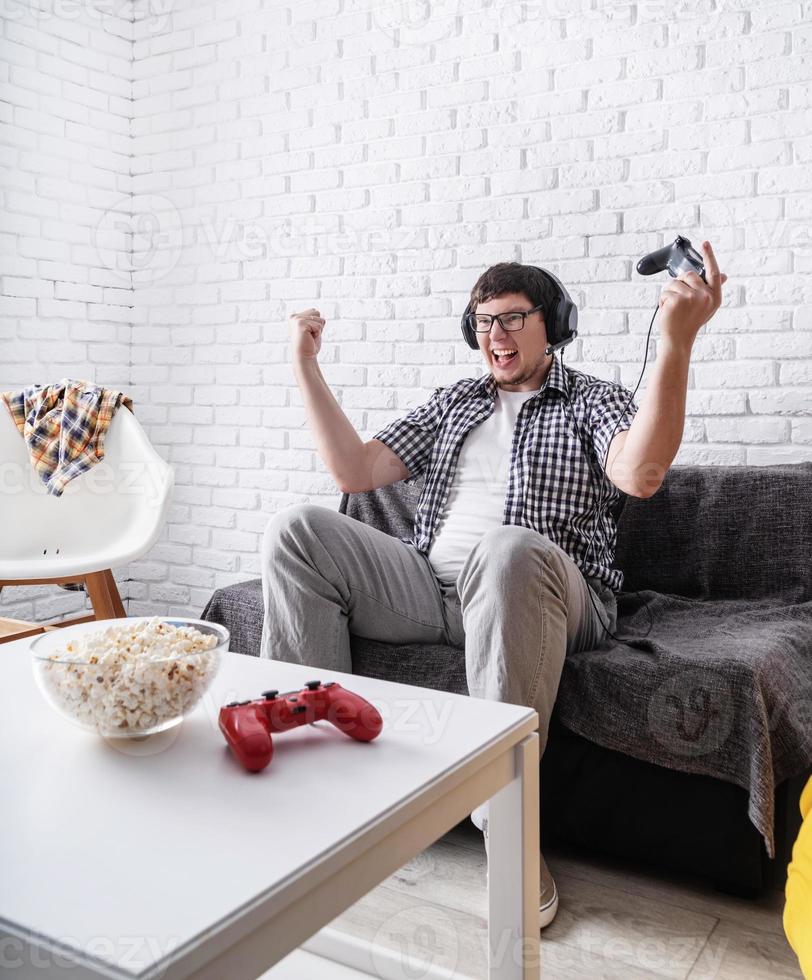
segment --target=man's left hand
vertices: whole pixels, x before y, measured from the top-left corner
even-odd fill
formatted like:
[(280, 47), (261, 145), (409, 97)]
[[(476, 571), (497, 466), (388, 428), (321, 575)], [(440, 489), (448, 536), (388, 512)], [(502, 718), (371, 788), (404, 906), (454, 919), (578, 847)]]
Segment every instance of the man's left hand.
[(663, 288), (659, 300), (659, 325), (661, 335), (667, 342), (690, 349), (700, 328), (712, 317), (722, 302), (722, 286), (728, 277), (720, 272), (714, 252), (709, 242), (705, 241), (701, 246), (704, 261), (706, 282), (693, 270), (669, 281)]

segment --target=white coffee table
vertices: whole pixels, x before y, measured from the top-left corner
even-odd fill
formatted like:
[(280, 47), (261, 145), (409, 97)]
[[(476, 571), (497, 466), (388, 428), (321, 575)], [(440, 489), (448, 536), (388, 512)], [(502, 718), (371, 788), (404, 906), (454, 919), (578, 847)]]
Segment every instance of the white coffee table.
[[(0, 970), (19, 980), (30, 977), (111, 978), (118, 980), (252, 980), (270, 969), (268, 977), (460, 977), (459, 973), (427, 969), (324, 926), (490, 798), (489, 951), (491, 980), (528, 980), (539, 975), (538, 885), (539, 857), (537, 713), (530, 709), (355, 676), (228, 654), (205, 700), (172, 732), (117, 747), (64, 721), (40, 696), (29, 661), (28, 638), (0, 646), (2, 730), (0, 745)], [(324, 721), (274, 738), (275, 755), (262, 774), (244, 773), (228, 751), (216, 722), (221, 703), (258, 696), (265, 689), (293, 690), (316, 678), (336, 680), (374, 703), (384, 716), (384, 732), (372, 743), (353, 742)]]

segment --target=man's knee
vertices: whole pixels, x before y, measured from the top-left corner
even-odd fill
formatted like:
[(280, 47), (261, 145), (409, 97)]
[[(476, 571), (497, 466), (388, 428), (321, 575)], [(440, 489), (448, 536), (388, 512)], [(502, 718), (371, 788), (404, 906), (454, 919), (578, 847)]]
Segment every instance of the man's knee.
[(264, 559), (269, 560), (283, 548), (289, 547), (297, 542), (304, 542), (309, 537), (318, 533), (320, 527), (336, 513), (325, 507), (308, 503), (298, 503), (281, 509), (271, 516), (266, 525), (263, 536), (262, 553)]
[(528, 589), (538, 591), (539, 577), (552, 568), (560, 574), (561, 553), (554, 543), (546, 536), (529, 528), (516, 525), (502, 525), (487, 532), (479, 541), (470, 554), (460, 574), (461, 594), (475, 586), (493, 590), (506, 590), (512, 593)]
[(502, 572), (513, 569), (536, 565), (550, 556), (558, 554), (558, 549), (548, 537), (532, 529), (516, 525), (503, 525), (486, 532), (474, 548), (472, 553), (479, 560), (495, 571)]

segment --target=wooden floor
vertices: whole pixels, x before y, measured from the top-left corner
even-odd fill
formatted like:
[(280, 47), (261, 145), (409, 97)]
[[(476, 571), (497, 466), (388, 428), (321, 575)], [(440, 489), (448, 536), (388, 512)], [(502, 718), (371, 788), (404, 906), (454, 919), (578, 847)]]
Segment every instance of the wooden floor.
[[(662, 977), (690, 980), (799, 980), (802, 975), (782, 928), (783, 895), (778, 891), (756, 902), (722, 895), (701, 880), (563, 849), (547, 850), (545, 856), (560, 891), (560, 907), (556, 919), (542, 934), (542, 976), (547, 980), (655, 980)], [(486, 977), (487, 923), (486, 866), (482, 836), (467, 820), (330, 923), (332, 927), (475, 979)]]

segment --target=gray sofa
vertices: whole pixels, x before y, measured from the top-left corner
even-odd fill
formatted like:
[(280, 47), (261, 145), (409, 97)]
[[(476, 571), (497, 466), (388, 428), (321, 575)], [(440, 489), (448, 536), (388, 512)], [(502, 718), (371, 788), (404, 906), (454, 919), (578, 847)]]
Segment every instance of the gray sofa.
[[(764, 467), (672, 467), (659, 491), (651, 499), (623, 498), (618, 516), (616, 566), (624, 571), (616, 638), (566, 660), (541, 772), (542, 842), (562, 840), (584, 847), (706, 875), (724, 890), (754, 896), (768, 886), (781, 887), (799, 823), (798, 798), (812, 765), (812, 462)], [(442, 646), (398, 646), (353, 638), (353, 669), (355, 673), (467, 694), (464, 649)], [(202, 615), (231, 629), (233, 652), (258, 655), (263, 613), (260, 579), (215, 591)], [(340, 510), (397, 537), (408, 537), (421, 479), (362, 494), (344, 495)]]

